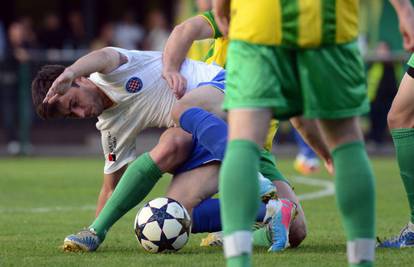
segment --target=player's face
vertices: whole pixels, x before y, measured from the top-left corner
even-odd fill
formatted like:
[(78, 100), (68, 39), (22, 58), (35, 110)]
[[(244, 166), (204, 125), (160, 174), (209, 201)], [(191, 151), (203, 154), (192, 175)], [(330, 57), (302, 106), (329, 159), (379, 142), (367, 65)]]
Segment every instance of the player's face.
[(93, 118), (99, 116), (103, 112), (104, 108), (103, 100), (98, 88), (94, 84), (88, 80), (84, 78), (76, 81), (76, 85), (67, 90), (64, 95), (60, 96), (57, 102), (57, 107), (60, 115), (65, 118), (80, 118), (78, 119)]

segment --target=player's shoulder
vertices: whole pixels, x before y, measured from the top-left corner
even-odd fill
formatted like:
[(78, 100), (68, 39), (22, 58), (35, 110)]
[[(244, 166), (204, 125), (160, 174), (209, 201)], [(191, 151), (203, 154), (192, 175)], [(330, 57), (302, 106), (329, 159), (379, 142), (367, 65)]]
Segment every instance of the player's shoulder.
[(214, 35), (213, 35), (215, 39), (218, 38), (222, 37), (222, 34), (219, 29), (214, 16), (213, 12), (211, 10), (209, 11), (204, 12), (199, 15), (201, 17), (207, 21), (211, 27), (214, 33)]

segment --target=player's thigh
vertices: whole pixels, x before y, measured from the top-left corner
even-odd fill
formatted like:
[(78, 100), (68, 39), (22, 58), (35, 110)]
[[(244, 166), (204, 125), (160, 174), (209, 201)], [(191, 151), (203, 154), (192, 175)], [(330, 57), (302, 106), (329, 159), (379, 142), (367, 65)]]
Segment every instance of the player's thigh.
[(189, 156), (190, 155), (193, 143), (191, 134), (187, 133), (180, 128), (174, 127), (166, 130), (161, 136), (157, 144), (149, 153), (151, 157), (156, 164), (162, 172), (172, 172), (179, 166), (186, 161)]
[(184, 172), (174, 176), (167, 190), (167, 196), (176, 200), (183, 204), (190, 213), (191, 214), (192, 209), (203, 200), (210, 197), (218, 191), (219, 162), (212, 162), (192, 170)]
[(291, 247), (296, 247), (306, 238), (307, 232), (307, 228), (305, 215), (301, 205), (298, 198), (293, 190), (289, 184), (285, 181), (279, 180), (273, 181), (277, 188), (278, 197), (288, 199), (293, 202), (297, 205), (297, 211), (298, 213), (291, 226), (289, 236), (289, 240)]
[(256, 143), (258, 146), (263, 147), (266, 137), (268, 133), (268, 129), (272, 114), (270, 109), (260, 108), (262, 109), (234, 109), (230, 110), (228, 114), (229, 134), (229, 140), (240, 139), (249, 140)]
[(335, 119), (347, 118), (364, 114), (369, 111), (369, 102), (367, 96), (365, 73), (363, 61), (356, 43), (353, 42), (348, 44), (324, 46), (316, 49), (304, 49), (298, 53), (298, 71), (300, 78), (300, 82), (302, 89), (304, 105), (304, 116), (310, 118)]
[(199, 107), (215, 114), (224, 120), (226, 118), (226, 114), (222, 111), (221, 107), (224, 97), (224, 92), (220, 89), (209, 85), (205, 85), (192, 90), (175, 103), (172, 110), (172, 116), (174, 121), (178, 122), (180, 117), (183, 112), (189, 108), (194, 107)]
[(358, 117), (351, 117), (351, 118), (331, 120), (322, 119), (318, 121), (326, 142), (328, 146), (331, 150), (335, 148), (340, 145), (356, 141), (363, 141), (363, 135), (360, 126)]
[(400, 84), (397, 94), (394, 99), (390, 110), (388, 114), (388, 124), (390, 129), (403, 128), (414, 128), (414, 78), (406, 73), (403, 78)]

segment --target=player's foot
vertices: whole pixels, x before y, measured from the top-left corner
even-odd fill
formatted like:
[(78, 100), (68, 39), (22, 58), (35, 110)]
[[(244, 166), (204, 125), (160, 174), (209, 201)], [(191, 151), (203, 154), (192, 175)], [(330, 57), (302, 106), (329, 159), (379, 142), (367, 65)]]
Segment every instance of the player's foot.
[(399, 248), (410, 247), (414, 247), (414, 224), (413, 224), (409, 222), (405, 227), (401, 230), (399, 235), (389, 239), (383, 241), (381, 242), (378, 238), (378, 243), (377, 247), (382, 248)]
[(222, 246), (223, 244), (223, 239), (222, 232), (212, 232), (214, 233), (209, 233), (206, 237), (201, 240), (200, 246)]
[(267, 227), (270, 237), (272, 244), (268, 250), (268, 251), (272, 252), (281, 251), (288, 247), (289, 243), (289, 232), (290, 226), (297, 212), (296, 209), (296, 204), (289, 200), (285, 199), (280, 199), (278, 200), (270, 200), (267, 205), (267, 209), (270, 209), (269, 213), (274, 213), (271, 217), (267, 219)]
[(318, 158), (312, 157), (310, 158), (305, 156), (301, 154), (299, 154), (296, 158), (294, 162), (294, 169), (303, 175), (307, 175), (318, 171), (320, 167), (320, 163)]
[(76, 234), (74, 234), (67, 236), (64, 240), (63, 250), (69, 252), (90, 252), (94, 251), (98, 248), (101, 243), (101, 242), (99, 238), (93, 230), (89, 229), (85, 229)]
[(266, 178), (265, 178), (260, 172), (258, 176), (259, 178), (259, 192), (262, 202), (267, 203), (270, 199), (274, 199), (277, 198), (277, 192), (276, 187), (270, 180)]

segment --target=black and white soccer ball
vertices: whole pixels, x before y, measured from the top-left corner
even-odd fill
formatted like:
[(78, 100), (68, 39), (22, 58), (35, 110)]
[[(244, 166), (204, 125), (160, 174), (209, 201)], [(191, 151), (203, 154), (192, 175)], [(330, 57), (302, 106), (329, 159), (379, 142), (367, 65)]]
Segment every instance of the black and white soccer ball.
[(141, 209), (138, 212), (135, 219), (134, 226), (136, 236), (139, 242), (145, 250), (153, 253), (166, 252), (166, 251), (171, 252), (177, 251), (183, 247), (187, 242), (191, 231), (191, 219), (186, 209), (178, 202), (170, 198), (165, 197), (161, 197), (150, 201)]

